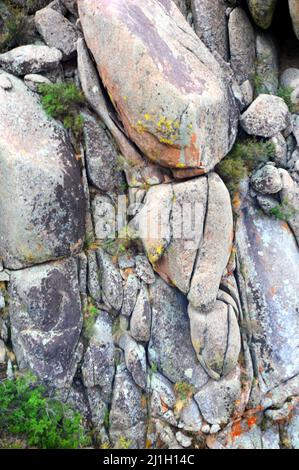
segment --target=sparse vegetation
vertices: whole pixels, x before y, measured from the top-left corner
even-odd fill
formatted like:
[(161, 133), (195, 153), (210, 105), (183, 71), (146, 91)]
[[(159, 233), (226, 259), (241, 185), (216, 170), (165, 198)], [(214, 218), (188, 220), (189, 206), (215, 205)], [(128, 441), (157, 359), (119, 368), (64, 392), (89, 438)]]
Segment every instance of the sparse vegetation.
[(252, 139), (247, 139), (242, 141), (236, 142), (236, 143), (230, 153), (217, 165), (216, 169), (217, 171), (224, 181), (232, 195), (237, 191), (242, 180), (244, 180), (260, 163), (267, 162), (272, 157), (275, 151), (274, 145), (272, 142)]
[(14, 439), (19, 448), (18, 442), (25, 442), (27, 447), (35, 447), (45, 449), (72, 448), (81, 448), (89, 445), (90, 441), (87, 435), (82, 424), (82, 418), (80, 414), (72, 410), (69, 406), (47, 396), (45, 388), (31, 375), (27, 375), (13, 380), (6, 380), (0, 383), (0, 447), (4, 447), (6, 442), (11, 441), (10, 446), (13, 446)]
[(118, 440), (118, 442), (116, 448), (119, 449), (129, 449), (131, 445), (131, 441), (124, 437), (125, 436), (120, 436)]
[(5, 52), (26, 42), (25, 38), (27, 34), (26, 27), (26, 17), (25, 13), (22, 9), (17, 7), (8, 1), (3, 2), (3, 6), (0, 10), (0, 53)]
[(296, 213), (295, 209), (285, 202), (283, 202), (270, 210), (270, 214), (277, 218), (277, 219), (288, 222), (295, 214)]
[(284, 86), (280, 86), (277, 93), (277, 96), (283, 99), (288, 107), (290, 112), (292, 113), (296, 113), (298, 110), (295, 104), (293, 103), (292, 98), (293, 88), (291, 87)]
[(99, 314), (99, 310), (97, 308), (93, 303), (91, 298), (88, 298), (88, 302), (83, 311), (83, 334), (85, 338), (89, 339), (92, 335), (95, 323), (97, 318)]
[(52, 117), (61, 121), (66, 129), (70, 129), (73, 133), (76, 141), (80, 141), (82, 134), (84, 124), (84, 120), (80, 112), (80, 107), (84, 104), (85, 100), (83, 93), (72, 83), (57, 83), (53, 84), (40, 84), (38, 90), (41, 95), (41, 102), (47, 114)]

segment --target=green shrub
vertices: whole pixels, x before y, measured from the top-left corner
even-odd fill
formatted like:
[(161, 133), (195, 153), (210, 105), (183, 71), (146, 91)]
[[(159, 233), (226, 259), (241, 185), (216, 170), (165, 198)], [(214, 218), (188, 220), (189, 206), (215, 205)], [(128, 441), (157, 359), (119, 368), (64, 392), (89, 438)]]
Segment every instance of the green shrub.
[(26, 16), (22, 10), (12, 5), (8, 2), (5, 2), (7, 8), (4, 10), (0, 9), (0, 53), (5, 52), (24, 43), (27, 35), (26, 26)]
[(275, 151), (275, 145), (271, 142), (260, 141), (253, 139), (247, 139), (242, 141), (236, 142), (230, 153), (216, 166), (216, 170), (219, 174), (227, 186), (231, 194), (234, 194), (239, 188), (240, 182), (246, 178), (260, 163), (268, 161)]
[(295, 113), (298, 111), (296, 106), (292, 101), (292, 95), (293, 91), (294, 91), (292, 87), (282, 86), (280, 86), (277, 92), (277, 96), (283, 99), (288, 107), (291, 113)]
[(24, 439), (28, 446), (46, 449), (71, 448), (75, 449), (89, 445), (89, 439), (85, 433), (82, 423), (82, 418), (80, 414), (74, 411), (68, 406), (55, 399), (49, 398), (44, 387), (38, 383), (34, 377), (29, 375), (13, 380), (6, 380), (0, 383), (0, 447), (2, 447), (1, 442), (5, 443), (8, 437), (14, 437), (17, 439)]
[(66, 129), (71, 129), (77, 141), (79, 141), (82, 135), (84, 120), (80, 112), (80, 108), (84, 103), (85, 101), (83, 93), (72, 83), (57, 83), (53, 84), (43, 84), (39, 85), (38, 90), (41, 95), (41, 102), (47, 114), (52, 117), (61, 121)]
[(92, 301), (91, 298), (89, 298), (86, 306), (83, 312), (83, 334), (86, 339), (88, 339), (92, 336), (96, 320), (99, 314), (99, 311)]

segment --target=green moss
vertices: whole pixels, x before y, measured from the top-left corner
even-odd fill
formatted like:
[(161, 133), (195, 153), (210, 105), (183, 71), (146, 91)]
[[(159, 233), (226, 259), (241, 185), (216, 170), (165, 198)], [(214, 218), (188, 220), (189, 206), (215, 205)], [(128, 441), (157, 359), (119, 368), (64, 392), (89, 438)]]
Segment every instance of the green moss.
[(174, 385), (174, 389), (177, 399), (182, 400), (180, 401), (185, 401), (192, 397), (192, 396), (194, 393), (194, 388), (191, 384), (181, 381), (183, 382), (178, 382)]
[(88, 302), (83, 311), (83, 334), (86, 339), (89, 339), (92, 335), (94, 330), (94, 326), (97, 318), (99, 314), (99, 310), (97, 308), (93, 303), (91, 298), (88, 298)]
[(232, 195), (239, 190), (239, 186), (242, 180), (244, 180), (260, 163), (268, 161), (272, 157), (275, 152), (275, 147), (272, 142), (253, 139), (247, 139), (245, 140), (236, 142), (236, 143), (230, 153), (216, 166), (216, 170), (227, 186)]
[(36, 379), (29, 375), (12, 380), (6, 380), (0, 383), (0, 447), (3, 447), (8, 440), (12, 439), (21, 439), (25, 441), (27, 446), (45, 449), (71, 448), (74, 449), (89, 445), (90, 441), (83, 428), (81, 415), (59, 401), (48, 396), (44, 387), (37, 383)]
[(296, 212), (296, 210), (287, 203), (283, 202), (270, 210), (270, 214), (274, 216), (276, 218), (280, 220), (288, 222), (291, 218), (295, 216)]
[(84, 124), (84, 120), (80, 112), (80, 107), (84, 104), (85, 100), (83, 93), (72, 83), (56, 83), (54, 84), (43, 84), (39, 85), (38, 90), (41, 95), (41, 102), (47, 114), (52, 117), (61, 121), (66, 129), (70, 129), (78, 142), (81, 138)]

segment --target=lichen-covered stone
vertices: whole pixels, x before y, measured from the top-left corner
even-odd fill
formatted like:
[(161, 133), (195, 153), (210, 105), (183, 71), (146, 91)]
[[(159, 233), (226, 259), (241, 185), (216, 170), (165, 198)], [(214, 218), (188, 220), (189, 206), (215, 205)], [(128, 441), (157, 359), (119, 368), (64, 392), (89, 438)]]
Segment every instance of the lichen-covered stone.
[(260, 27), (264, 29), (268, 29), (270, 27), (275, 9), (277, 0), (247, 0), (248, 5), (252, 16), (256, 24)]
[(82, 325), (82, 316), (77, 273), (77, 262), (73, 259), (64, 260), (12, 272), (9, 289), (10, 303), (9, 307), (12, 343), (20, 370), (28, 368), (49, 386), (61, 388), (70, 385), (73, 378), (82, 353), (82, 346), (79, 341)]
[[(149, 159), (170, 168), (201, 168), (203, 172), (209, 171), (228, 152), (235, 137), (235, 122), (233, 118), (236, 112), (219, 65), (186, 22), (172, 1), (151, 0), (141, 3), (137, 0), (129, 2), (122, 0), (109, 0), (94, 1), (80, 0), (78, 4), (81, 21), (86, 41), (95, 58), (100, 75), (118, 112), (127, 133)], [(137, 54), (133, 61), (133, 49)]]
[(7, 52), (0, 54), (0, 66), (6, 71), (16, 75), (24, 75), (33, 73), (45, 72), (57, 68), (62, 58), (62, 54), (61, 51), (54, 47), (50, 47), (42, 45), (26, 45), (24, 46), (20, 46)]
[(84, 235), (85, 202), (79, 166), (63, 128), (52, 119), (48, 118), (42, 109), (36, 94), (32, 93), (20, 79), (8, 75), (13, 87), (9, 90), (0, 89), (0, 210), (1, 214), (0, 235), (0, 254), (6, 267), (16, 269), (69, 255), (78, 251), (82, 246)]

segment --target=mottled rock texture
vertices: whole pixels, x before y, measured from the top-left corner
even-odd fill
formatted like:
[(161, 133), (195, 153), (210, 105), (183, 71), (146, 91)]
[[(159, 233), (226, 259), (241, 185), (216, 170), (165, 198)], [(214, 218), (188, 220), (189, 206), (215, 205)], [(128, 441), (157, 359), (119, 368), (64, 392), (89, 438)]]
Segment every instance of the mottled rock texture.
[[(95, 58), (103, 82), (108, 91), (122, 121), (127, 133), (149, 159), (171, 168), (202, 168), (203, 172), (210, 170), (228, 151), (235, 136), (235, 127), (231, 118), (235, 111), (230, 105), (228, 91), (223, 79), (221, 69), (209, 51), (200, 41), (171, 1), (149, 1), (141, 4), (135, 0), (128, 4), (123, 0), (93, 2), (81, 0), (78, 2), (81, 21), (87, 43)], [(132, 51), (138, 55), (133, 59)]]

